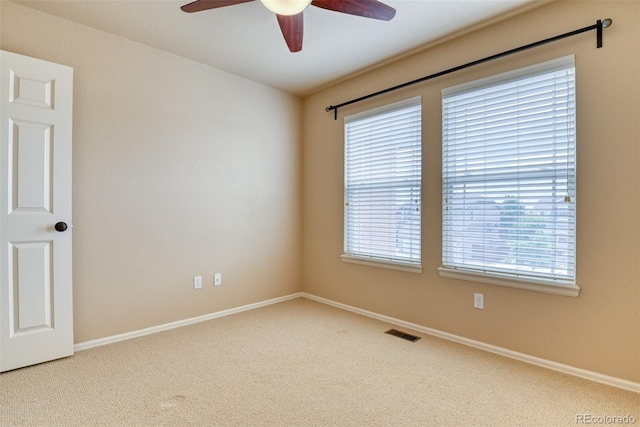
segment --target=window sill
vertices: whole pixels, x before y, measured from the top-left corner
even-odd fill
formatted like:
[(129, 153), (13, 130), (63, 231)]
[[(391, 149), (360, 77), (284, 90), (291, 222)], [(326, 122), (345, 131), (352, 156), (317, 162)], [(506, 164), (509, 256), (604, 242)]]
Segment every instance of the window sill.
[(355, 255), (342, 254), (340, 259), (344, 262), (365, 265), (374, 267), (390, 269), (418, 274), (422, 274), (422, 266), (417, 264), (406, 263), (395, 261), (361, 257), (353, 256)]
[(581, 288), (574, 284), (561, 284), (550, 281), (527, 279), (515, 279), (496, 274), (484, 273), (479, 273), (442, 267), (438, 267), (440, 277), (451, 278), (494, 285), (509, 287), (564, 296), (577, 297)]

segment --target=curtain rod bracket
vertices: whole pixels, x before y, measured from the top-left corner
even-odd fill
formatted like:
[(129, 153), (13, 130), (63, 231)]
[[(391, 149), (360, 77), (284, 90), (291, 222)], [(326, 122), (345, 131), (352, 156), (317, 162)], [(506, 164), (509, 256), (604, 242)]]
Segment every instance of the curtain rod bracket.
[(338, 109), (339, 108), (332, 105), (326, 107), (326, 111), (328, 112), (332, 110), (334, 110), (334, 120), (337, 120)]
[(612, 24), (612, 19), (608, 18), (607, 18), (603, 20), (598, 20), (596, 24), (597, 26), (597, 48), (601, 48), (603, 45), (602, 41), (603, 33), (603, 28), (607, 28), (611, 26)]
[(602, 48), (602, 43), (603, 29), (611, 26), (613, 22), (609, 17), (603, 20), (597, 20), (596, 24), (582, 28), (566, 33), (516, 48), (455, 67), (405, 83), (338, 104), (326, 107), (326, 112), (334, 111), (334, 120), (337, 120), (338, 108), (368, 99), (372, 97), (384, 94), (388, 92), (403, 88), (407, 86), (422, 82), (489, 61), (500, 58), (562, 39), (580, 34), (595, 29), (597, 34), (597, 48)]
[(597, 20), (597, 24), (596, 22), (597, 28), (597, 37), (596, 35), (597, 41), (597, 48), (601, 48), (602, 46), (602, 41), (603, 25), (601, 20)]

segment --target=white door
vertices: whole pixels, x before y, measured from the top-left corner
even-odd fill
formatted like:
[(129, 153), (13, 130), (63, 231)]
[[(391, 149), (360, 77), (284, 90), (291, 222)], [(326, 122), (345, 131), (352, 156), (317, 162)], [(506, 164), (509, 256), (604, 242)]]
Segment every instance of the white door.
[(0, 313), (0, 372), (72, 355), (73, 351), (71, 194), (72, 128), (72, 68), (4, 51), (0, 51)]

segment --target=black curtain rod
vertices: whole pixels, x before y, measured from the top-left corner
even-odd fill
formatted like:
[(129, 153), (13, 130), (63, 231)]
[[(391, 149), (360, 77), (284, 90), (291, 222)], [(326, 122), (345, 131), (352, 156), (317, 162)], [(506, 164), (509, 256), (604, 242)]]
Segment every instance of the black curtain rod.
[(345, 106), (355, 103), (380, 95), (412, 85), (480, 64), (486, 62), (533, 48), (596, 29), (597, 31), (597, 48), (602, 48), (602, 39), (603, 29), (612, 25), (612, 20), (608, 18), (603, 20), (597, 20), (596, 24), (579, 29), (546, 39), (506, 51), (439, 72), (408, 82), (398, 85), (373, 93), (335, 105), (331, 105), (325, 108), (327, 112), (334, 111), (334, 120), (337, 120), (338, 109)]

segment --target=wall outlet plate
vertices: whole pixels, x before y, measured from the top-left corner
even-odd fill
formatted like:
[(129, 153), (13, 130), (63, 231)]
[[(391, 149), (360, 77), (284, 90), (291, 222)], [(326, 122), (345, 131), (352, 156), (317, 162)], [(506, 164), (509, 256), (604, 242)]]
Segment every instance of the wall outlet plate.
[(474, 293), (474, 308), (481, 309), (485, 308), (484, 307), (484, 295), (480, 293)]
[(214, 286), (220, 286), (222, 283), (222, 274), (220, 273), (216, 273), (214, 276)]
[(193, 281), (193, 285), (194, 289), (198, 289), (202, 288), (202, 277), (200, 276), (194, 276)]

